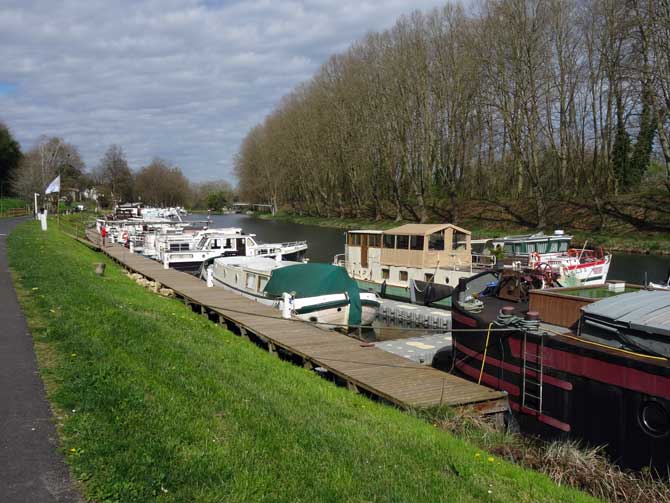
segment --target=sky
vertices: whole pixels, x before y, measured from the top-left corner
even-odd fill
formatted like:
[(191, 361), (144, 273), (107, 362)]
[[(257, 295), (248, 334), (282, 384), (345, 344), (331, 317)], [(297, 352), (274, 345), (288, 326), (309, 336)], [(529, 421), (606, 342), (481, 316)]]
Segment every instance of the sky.
[(0, 0), (0, 120), (8, 126), (24, 151), (34, 146), (41, 135), (59, 136), (78, 147), (89, 169), (94, 168), (110, 144), (121, 145), (132, 169), (138, 169), (158, 156), (179, 166), (187, 177), (195, 182), (224, 179), (233, 182), (233, 159), (246, 132), (270, 113), (284, 95), (301, 82), (309, 79), (332, 54), (341, 52), (368, 32), (390, 28), (401, 15), (443, 5), (447, 0), (222, 0), (64, 1)]

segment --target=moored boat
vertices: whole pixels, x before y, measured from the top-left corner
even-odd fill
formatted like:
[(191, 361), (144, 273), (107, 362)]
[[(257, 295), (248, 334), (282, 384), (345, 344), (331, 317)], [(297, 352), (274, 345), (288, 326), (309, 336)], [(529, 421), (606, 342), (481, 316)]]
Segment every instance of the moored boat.
[(220, 286), (253, 300), (276, 308), (302, 320), (339, 327), (370, 325), (375, 319), (380, 304), (374, 293), (360, 292), (357, 285), (342, 268), (327, 264), (293, 262), (265, 257), (226, 257), (214, 259), (209, 273), (214, 286)]
[(378, 292), (381, 296), (406, 302), (429, 304), (439, 307), (449, 307), (452, 288), (463, 277), (469, 277), (477, 271), (495, 265), (495, 255), (473, 255), (471, 249), (471, 232), (451, 224), (407, 224), (387, 230), (353, 230), (346, 233), (345, 253), (335, 256), (334, 264), (344, 267), (351, 277), (355, 279), (362, 289)]
[(274, 258), (279, 257), (286, 260), (299, 262), (303, 260), (308, 246), (306, 241), (301, 241), (277, 243), (257, 243), (253, 234), (244, 234), (241, 228), (223, 228), (219, 229), (206, 229), (193, 234), (173, 235), (159, 235), (156, 239), (156, 259), (168, 267), (172, 267), (186, 272), (195, 273), (201, 269), (202, 264), (216, 258), (236, 256), (249, 257), (267, 257)]
[(456, 372), (475, 381), (509, 393), (510, 404), (523, 430), (552, 438), (575, 438), (593, 445), (604, 445), (612, 459), (625, 466), (635, 468), (650, 466), (665, 474), (670, 464), (670, 292), (645, 290), (641, 287), (612, 283), (598, 287), (579, 287), (521, 291), (518, 271), (484, 272), (463, 280), (454, 291), (452, 312), (453, 348), (451, 363)]
[(572, 236), (566, 235), (560, 230), (556, 230), (553, 235), (547, 235), (541, 232), (534, 234), (506, 236), (485, 241), (493, 248), (500, 248), (504, 254), (504, 264), (511, 265), (515, 263), (519, 266), (542, 272), (552, 271), (558, 274), (558, 280), (565, 286), (596, 285), (606, 283), (612, 255), (604, 253), (602, 249), (575, 248), (571, 247)]

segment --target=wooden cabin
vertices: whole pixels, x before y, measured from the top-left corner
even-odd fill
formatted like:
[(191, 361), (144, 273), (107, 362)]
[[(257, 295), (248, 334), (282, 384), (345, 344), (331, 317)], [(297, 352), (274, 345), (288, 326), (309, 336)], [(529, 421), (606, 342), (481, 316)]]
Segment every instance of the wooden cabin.
[(350, 275), (356, 279), (408, 287), (410, 280), (431, 281), (442, 284), (454, 284), (460, 276), (469, 275), (472, 271), (471, 232), (451, 224), (407, 224), (388, 230), (356, 230), (348, 232), (343, 263)]

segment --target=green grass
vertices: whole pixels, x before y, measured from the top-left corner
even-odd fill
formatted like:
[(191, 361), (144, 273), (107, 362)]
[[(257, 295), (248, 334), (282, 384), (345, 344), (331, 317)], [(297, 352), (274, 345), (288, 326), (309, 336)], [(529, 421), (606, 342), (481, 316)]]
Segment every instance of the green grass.
[(27, 206), (26, 202), (21, 199), (17, 198), (9, 198), (5, 197), (0, 199), (0, 217), (5, 216), (4, 214), (10, 209), (19, 208), (24, 208)]
[[(9, 254), (23, 306), (30, 323), (47, 392), (57, 414), (62, 447), (73, 473), (88, 498), (100, 502), (240, 502), (261, 501), (320, 502), (337, 501), (572, 502), (593, 501), (582, 493), (557, 486), (546, 477), (489, 456), (468, 443), (439, 430), (421, 418), (369, 400), (338, 387), (308, 371), (279, 360), (194, 313), (177, 300), (162, 298), (135, 284), (111, 261), (66, 237), (53, 226), (44, 234), (33, 221), (19, 226), (9, 239)], [(94, 262), (106, 261), (107, 270), (103, 279), (94, 275)]]

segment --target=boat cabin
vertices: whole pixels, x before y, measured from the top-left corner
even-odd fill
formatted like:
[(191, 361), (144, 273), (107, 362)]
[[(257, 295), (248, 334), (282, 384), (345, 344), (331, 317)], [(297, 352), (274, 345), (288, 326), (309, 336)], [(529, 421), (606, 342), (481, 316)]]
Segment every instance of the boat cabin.
[(542, 232), (534, 234), (507, 236), (500, 238), (493, 239), (489, 241), (493, 248), (502, 248), (504, 252), (505, 257), (512, 260), (522, 260), (525, 264), (533, 254), (538, 254), (542, 256), (548, 256), (567, 253), (573, 236), (566, 235), (560, 230), (556, 230), (553, 235), (547, 235)]
[(412, 280), (444, 284), (456, 282), (459, 276), (458, 272), (472, 272), (471, 232), (451, 224), (407, 224), (388, 230), (356, 230), (347, 232), (344, 257), (340, 256), (336, 257), (335, 262), (345, 267), (350, 275), (356, 279), (407, 287)]

